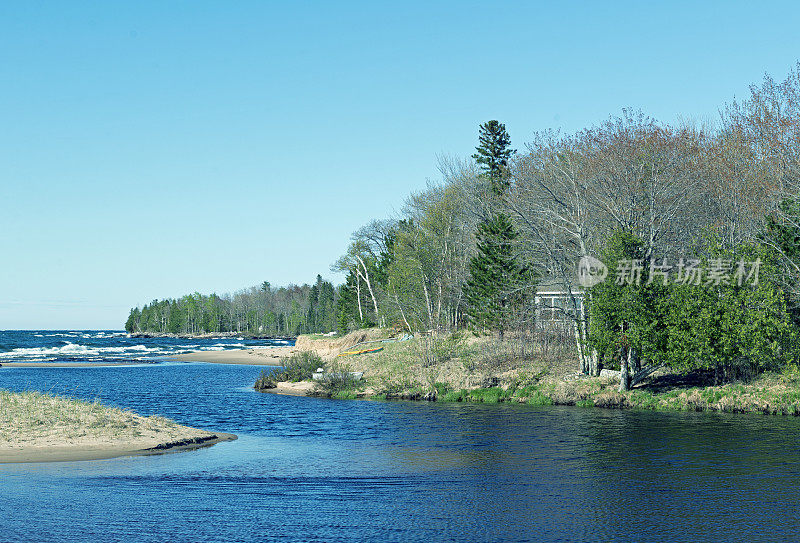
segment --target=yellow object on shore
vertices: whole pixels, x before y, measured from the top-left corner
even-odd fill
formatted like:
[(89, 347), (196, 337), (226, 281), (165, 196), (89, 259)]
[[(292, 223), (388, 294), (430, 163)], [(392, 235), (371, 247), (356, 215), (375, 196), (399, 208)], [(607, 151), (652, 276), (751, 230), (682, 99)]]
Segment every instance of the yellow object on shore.
[(383, 350), (383, 347), (379, 347), (377, 348), (365, 349), (350, 351), (346, 351), (339, 354), (337, 356), (358, 355), (368, 353), (378, 352)]

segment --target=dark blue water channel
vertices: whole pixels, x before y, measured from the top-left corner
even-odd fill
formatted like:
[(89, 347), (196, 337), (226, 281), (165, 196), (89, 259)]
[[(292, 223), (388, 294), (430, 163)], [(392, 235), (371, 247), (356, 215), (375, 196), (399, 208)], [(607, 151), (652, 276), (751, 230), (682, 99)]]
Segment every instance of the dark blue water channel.
[(800, 541), (800, 421), (794, 418), (657, 413), (574, 408), (326, 400), (257, 393), (250, 388), (261, 369), (250, 366), (160, 363), (137, 366), (72, 368), (0, 368), (0, 387), (13, 390), (47, 390), (102, 401), (146, 414), (162, 414), (189, 425), (239, 434), (239, 440), (195, 451), (156, 456), (81, 462), (0, 465), (0, 542), (167, 541), (792, 541)]

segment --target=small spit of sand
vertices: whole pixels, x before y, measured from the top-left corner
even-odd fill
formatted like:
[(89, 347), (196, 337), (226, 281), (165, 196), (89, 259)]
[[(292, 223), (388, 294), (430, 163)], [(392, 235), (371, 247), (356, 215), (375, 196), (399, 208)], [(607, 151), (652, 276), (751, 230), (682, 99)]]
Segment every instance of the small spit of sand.
[(125, 410), (105, 406), (96, 402), (89, 402), (34, 392), (14, 393), (0, 390), (0, 463), (19, 462), (39, 462), (102, 459), (123, 456), (156, 454), (197, 448), (236, 439), (235, 435), (218, 432), (211, 432), (181, 425), (171, 420), (156, 416), (144, 417)]

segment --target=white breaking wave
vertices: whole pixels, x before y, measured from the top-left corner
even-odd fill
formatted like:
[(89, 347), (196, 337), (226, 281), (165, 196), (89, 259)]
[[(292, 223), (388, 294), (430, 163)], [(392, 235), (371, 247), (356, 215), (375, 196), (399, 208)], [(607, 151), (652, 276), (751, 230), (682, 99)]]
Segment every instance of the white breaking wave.
[(83, 333), (80, 337), (84, 339), (108, 339), (118, 337), (124, 337), (128, 335), (125, 333), (118, 333), (98, 332), (93, 334), (91, 333)]
[(72, 343), (68, 342), (65, 346), (55, 347), (16, 348), (11, 351), (0, 353), (0, 357), (6, 358), (29, 357), (56, 356), (97, 356), (105, 354), (120, 354), (129, 353), (134, 354), (164, 352), (159, 348), (150, 348), (144, 345), (125, 346), (115, 347), (88, 347), (84, 345)]

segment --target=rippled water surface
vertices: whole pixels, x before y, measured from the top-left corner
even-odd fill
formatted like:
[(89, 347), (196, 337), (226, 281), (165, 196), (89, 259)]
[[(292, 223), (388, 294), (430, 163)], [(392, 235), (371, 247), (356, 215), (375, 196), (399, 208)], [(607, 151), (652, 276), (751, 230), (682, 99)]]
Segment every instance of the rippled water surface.
[(294, 343), (286, 340), (262, 340), (228, 336), (186, 339), (169, 337), (151, 338), (141, 338), (129, 337), (124, 331), (82, 330), (0, 331), (0, 364), (8, 362), (89, 362), (98, 363), (121, 362), (143, 362), (152, 363), (163, 357), (195, 351), (211, 351), (248, 348), (266, 348)]
[(628, 412), (574, 408), (322, 400), (255, 393), (250, 388), (261, 367), (165, 363), (139, 366), (72, 368), (1, 368), (2, 388), (52, 390), (130, 408), (142, 414), (164, 414), (186, 424), (239, 434), (240, 440), (192, 452), (85, 462), (0, 465), (0, 542), (60, 541), (555, 541), (800, 541), (800, 478), (799, 421), (793, 418)]

